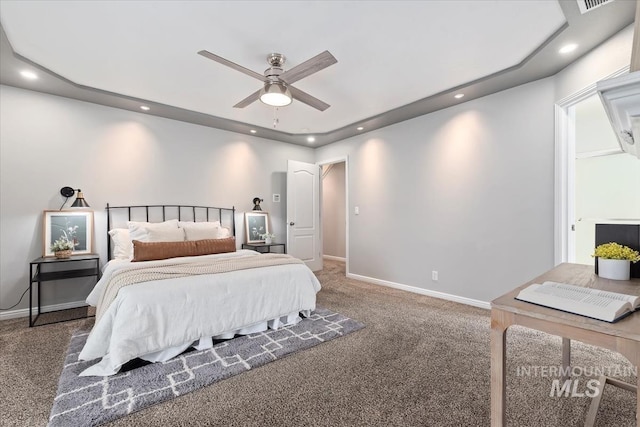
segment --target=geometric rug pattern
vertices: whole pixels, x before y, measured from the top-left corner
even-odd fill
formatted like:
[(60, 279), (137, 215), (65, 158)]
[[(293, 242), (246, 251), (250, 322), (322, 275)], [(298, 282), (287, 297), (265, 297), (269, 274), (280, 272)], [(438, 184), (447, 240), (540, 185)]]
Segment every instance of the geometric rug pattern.
[(305, 349), (363, 328), (363, 324), (332, 311), (319, 307), (296, 325), (242, 336), (216, 344), (212, 349), (187, 352), (165, 362), (152, 363), (111, 376), (99, 377), (81, 377), (77, 374), (98, 361), (79, 361), (78, 356), (86, 341), (89, 331), (78, 330), (73, 334), (60, 378), (49, 421), (49, 427), (76, 426), (98, 426), (147, 407), (182, 395)]

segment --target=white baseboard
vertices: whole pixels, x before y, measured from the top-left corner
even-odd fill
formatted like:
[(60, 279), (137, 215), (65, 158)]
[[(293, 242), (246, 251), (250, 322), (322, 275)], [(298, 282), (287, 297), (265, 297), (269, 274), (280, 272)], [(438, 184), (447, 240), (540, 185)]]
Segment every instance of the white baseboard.
[[(43, 313), (53, 311), (61, 310), (85, 306), (88, 304), (84, 301), (75, 301), (66, 303), (51, 305), (41, 307), (41, 312)], [(0, 320), (4, 320), (16, 318), (27, 317), (29, 316), (29, 308), (24, 308), (10, 311), (0, 312)], [(34, 316), (37, 312), (37, 307), (34, 307)]]
[(411, 286), (388, 281), (350, 273), (345, 274), (349, 278), (362, 281), (373, 284), (384, 286), (414, 293), (463, 304), (485, 309), (490, 309), (490, 303), (488, 302), (468, 298), (436, 291)]
[(323, 255), (323, 259), (336, 261), (345, 262), (346, 262), (346, 258), (329, 255)]

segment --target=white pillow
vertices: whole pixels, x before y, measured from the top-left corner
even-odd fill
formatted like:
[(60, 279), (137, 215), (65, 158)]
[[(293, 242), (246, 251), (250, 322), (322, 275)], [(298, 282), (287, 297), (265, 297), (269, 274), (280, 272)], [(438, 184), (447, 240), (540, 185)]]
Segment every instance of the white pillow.
[(217, 228), (221, 227), (220, 221), (214, 221), (210, 222), (204, 221), (197, 222), (191, 221), (179, 221), (178, 223), (178, 227), (185, 228)]
[(146, 236), (147, 238), (146, 242), (176, 242), (185, 240), (185, 233), (183, 229), (179, 228), (147, 228), (147, 232)]
[(219, 228), (183, 228), (186, 236), (186, 240), (189, 241), (209, 239), (218, 239), (219, 232)]
[(174, 229), (178, 227), (178, 219), (174, 219), (159, 223), (156, 223), (128, 221), (127, 224), (130, 235), (131, 240), (146, 241), (147, 237), (147, 229)]
[(231, 233), (229, 229), (225, 227), (221, 227), (219, 221), (215, 221), (213, 222), (179, 222), (179, 227), (183, 228), (186, 236), (186, 240), (190, 241), (208, 239), (218, 239), (230, 237)]
[(118, 259), (129, 260), (133, 258), (133, 250), (132, 239), (131, 241), (129, 230), (124, 228), (117, 229), (113, 229), (108, 232), (112, 239), (113, 245), (112, 251), (112, 255), (113, 259)]
[(219, 239), (231, 237), (232, 235), (230, 228), (226, 227), (220, 227), (219, 232)]

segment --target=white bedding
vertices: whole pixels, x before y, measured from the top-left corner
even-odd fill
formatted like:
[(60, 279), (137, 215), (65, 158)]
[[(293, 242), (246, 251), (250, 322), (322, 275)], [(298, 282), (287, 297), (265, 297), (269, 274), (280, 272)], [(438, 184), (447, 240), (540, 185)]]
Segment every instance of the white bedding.
[[(261, 268), (242, 270), (224, 273), (145, 282), (122, 288), (99, 322), (95, 324), (79, 357), (82, 361), (103, 358), (100, 362), (85, 370), (81, 375), (114, 375), (128, 361), (138, 357), (153, 361), (167, 360), (183, 351), (195, 341), (200, 349), (211, 346), (211, 337), (231, 337), (235, 333), (248, 333), (299, 321), (298, 312), (308, 313), (315, 308), (316, 294), (320, 289), (320, 284), (314, 274), (304, 264), (290, 264)], [(133, 265), (127, 261), (111, 261), (104, 270), (103, 276), (86, 300), (91, 305), (96, 305), (110, 276), (121, 267)], [(134, 264), (159, 266), (169, 263), (186, 263), (196, 260), (224, 258), (250, 254), (260, 256), (255, 251), (242, 250), (232, 253), (143, 262)]]

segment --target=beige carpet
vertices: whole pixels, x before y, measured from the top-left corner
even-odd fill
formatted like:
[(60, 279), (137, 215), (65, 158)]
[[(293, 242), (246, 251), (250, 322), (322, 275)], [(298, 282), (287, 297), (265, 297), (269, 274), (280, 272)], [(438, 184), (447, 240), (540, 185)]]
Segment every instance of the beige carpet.
[[(367, 326), (361, 331), (298, 353), (184, 396), (117, 420), (112, 426), (420, 426), (488, 426), (490, 406), (489, 316), (488, 311), (346, 279), (343, 263), (325, 262), (325, 270), (317, 274), (324, 288), (318, 295), (318, 304), (362, 322)], [(46, 426), (71, 331), (90, 320), (82, 320), (28, 329), (26, 318), (0, 322), (0, 426)], [(510, 426), (582, 426), (590, 400), (585, 397), (549, 397), (553, 378), (516, 376), (518, 367), (559, 365), (561, 339), (522, 328), (513, 328), (508, 335), (509, 344), (508, 421)], [(635, 397), (633, 393), (607, 386), (596, 426), (635, 426)], [(575, 366), (632, 368), (627, 361), (613, 353), (574, 342), (573, 357)], [(635, 381), (635, 377), (624, 377), (628, 381)]]

